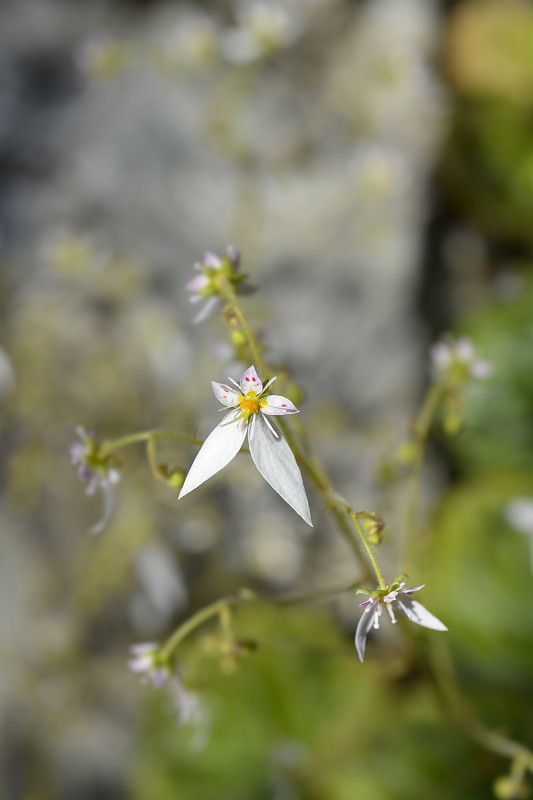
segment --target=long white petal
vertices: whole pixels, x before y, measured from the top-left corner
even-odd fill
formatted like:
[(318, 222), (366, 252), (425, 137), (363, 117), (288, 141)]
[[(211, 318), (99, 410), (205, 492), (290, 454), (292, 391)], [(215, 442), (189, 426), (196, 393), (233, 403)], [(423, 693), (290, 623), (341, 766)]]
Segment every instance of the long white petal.
[(421, 626), (435, 630), (444, 631), (448, 630), (446, 626), (437, 618), (433, 615), (419, 602), (409, 597), (401, 597), (396, 600), (394, 604), (397, 611), (405, 616), (411, 621)]
[(114, 495), (111, 483), (107, 480), (102, 480), (99, 485), (101, 490), (102, 498), (102, 515), (100, 520), (90, 528), (90, 533), (95, 534), (99, 533), (105, 529), (111, 518), (114, 505)]
[(355, 645), (361, 662), (363, 663), (366, 646), (366, 638), (374, 623), (375, 612), (374, 611), (375, 603), (364, 611), (358, 623), (355, 635)]
[(293, 454), (286, 441), (279, 435), (277, 439), (268, 428), (265, 419), (261, 414), (256, 414), (257, 418), (253, 438), (249, 438), (250, 453), (257, 468), (263, 477), (288, 504), (312, 527), (312, 523), (309, 506), (300, 471)]
[(236, 418), (240, 413), (240, 409), (229, 412), (207, 438), (196, 457), (188, 473), (178, 499), (192, 491), (223, 468), (236, 456), (244, 441), (247, 430), (246, 426), (240, 421), (228, 424), (231, 420)]
[(220, 304), (220, 298), (215, 296), (207, 298), (207, 299), (198, 313), (194, 318), (193, 321), (194, 324), (198, 324), (206, 320), (210, 316), (215, 313), (216, 309)]

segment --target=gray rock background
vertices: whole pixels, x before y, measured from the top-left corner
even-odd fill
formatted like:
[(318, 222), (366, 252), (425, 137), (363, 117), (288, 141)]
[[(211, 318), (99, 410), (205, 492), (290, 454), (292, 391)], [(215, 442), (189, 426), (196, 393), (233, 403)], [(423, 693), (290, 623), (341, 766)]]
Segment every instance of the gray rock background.
[[(424, 242), (431, 209), (431, 176), (446, 129), (447, 98), (434, 68), (440, 36), (439, 4), (430, 0), (377, 0), (356, 4), (334, 0), (289, 3), (288, 11), (298, 22), (298, 36), (271, 56), (247, 65), (234, 65), (217, 56), (202, 64), (193, 45), (196, 26), (209, 18), (216, 41), (236, 24), (237, 8), (222, 2), (199, 8), (178, 3), (70, 2), (63, 0), (2, 0), (0, 34), (0, 224), (2, 300), (1, 353), (3, 499), (0, 574), (2, 798), (30, 797), (37, 785), (45, 798), (125, 797), (132, 722), (140, 690), (125, 668), (128, 643), (164, 636), (174, 621), (231, 586), (250, 582), (271, 590), (350, 579), (353, 572), (317, 499), (312, 499), (315, 527), (310, 533), (242, 458), (178, 508), (174, 494), (151, 479), (141, 448), (126, 451), (113, 525), (97, 539), (85, 535), (98, 513), (98, 500), (85, 499), (65, 451), (78, 422), (106, 437), (157, 426), (208, 434), (216, 414), (208, 380), (240, 375), (218, 319), (196, 328), (183, 287), (206, 248), (221, 253), (230, 241), (242, 250), (244, 269), (261, 291), (246, 302), (252, 319), (263, 330), (271, 362), (286, 364), (306, 394), (301, 413), (339, 490), (361, 508), (377, 508), (397, 528), (398, 498), (383, 495), (375, 480), (380, 459), (400, 443), (420, 395), (428, 340), (416, 309)], [(104, 37), (116, 43), (125, 66), (106, 78), (87, 66)], [(77, 264), (60, 264), (49, 252), (64, 233), (90, 245), (91, 256)], [(350, 631), (357, 615), (351, 597), (336, 609)], [(193, 457), (189, 449), (168, 447), (168, 457), (187, 467)], [(393, 571), (397, 550), (393, 538), (387, 554)]]

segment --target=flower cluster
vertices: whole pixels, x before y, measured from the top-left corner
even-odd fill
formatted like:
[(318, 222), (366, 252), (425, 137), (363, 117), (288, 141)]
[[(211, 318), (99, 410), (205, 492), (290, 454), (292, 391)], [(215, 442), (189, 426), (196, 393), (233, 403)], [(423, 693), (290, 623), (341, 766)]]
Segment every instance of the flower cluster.
[(246, 64), (255, 62), (265, 59), (290, 46), (298, 39), (301, 33), (301, 28), (296, 19), (285, 7), (274, 2), (264, 2), (260, 1), (244, 4), (238, 19), (238, 26), (225, 32), (222, 39), (221, 47), (223, 56), (227, 61), (237, 64)]
[(452, 337), (446, 336), (432, 347), (430, 352), (432, 365), (435, 379), (454, 385), (460, 385), (471, 379), (482, 380), (491, 376), (493, 372), (493, 367), (491, 363), (477, 357), (474, 346), (470, 340), (463, 337), (454, 341)]
[(414, 623), (433, 630), (446, 631), (447, 627), (421, 604), (410, 596), (423, 588), (425, 584), (412, 588), (404, 588), (406, 583), (402, 576), (394, 581), (390, 586), (372, 591), (366, 590), (357, 590), (357, 592), (369, 595), (368, 599), (359, 605), (364, 610), (357, 627), (355, 637), (355, 645), (361, 662), (363, 662), (366, 646), (366, 639), (372, 628), (379, 629), (381, 617), (383, 613), (383, 606), (386, 608), (392, 623), (397, 623), (395, 612), (401, 614)]
[(278, 395), (268, 395), (267, 390), (276, 378), (272, 378), (264, 386), (254, 366), (250, 366), (242, 375), (239, 383), (229, 378), (236, 388), (212, 381), (212, 388), (217, 399), (227, 408), (231, 409), (207, 438), (195, 459), (186, 478), (178, 498), (183, 497), (225, 467), (238, 453), (247, 437), (253, 461), (260, 473), (275, 491), (312, 527), (309, 506), (300, 471), (290, 447), (268, 418), (273, 415), (295, 414), (299, 411), (288, 398)]
[(77, 474), (79, 479), (87, 484), (86, 494), (93, 496), (97, 490), (101, 491), (103, 503), (103, 510), (101, 519), (89, 529), (91, 533), (98, 533), (102, 531), (110, 520), (113, 508), (113, 486), (119, 482), (120, 476), (116, 460), (110, 455), (104, 455), (101, 451), (101, 444), (94, 433), (89, 433), (81, 426), (77, 426), (76, 431), (81, 441), (72, 442), (69, 446), (69, 450), (72, 464), (77, 467)]
[(209, 717), (207, 709), (198, 694), (187, 688), (177, 671), (173, 669), (170, 660), (155, 643), (141, 643), (130, 646), (131, 657), (128, 664), (131, 671), (139, 675), (142, 681), (151, 683), (153, 688), (167, 691), (171, 698), (177, 715), (177, 721), (180, 726), (190, 725), (194, 730), (194, 739), (192, 743), (196, 749), (200, 749), (206, 742), (207, 737)]
[(231, 246), (227, 247), (227, 255), (220, 257), (209, 251), (204, 254), (203, 262), (194, 264), (194, 269), (200, 273), (185, 285), (186, 290), (191, 292), (190, 303), (205, 302), (193, 322), (200, 323), (218, 311), (222, 304), (221, 287), (220, 278), (226, 279), (235, 288), (244, 281), (246, 276), (240, 272), (240, 252)]

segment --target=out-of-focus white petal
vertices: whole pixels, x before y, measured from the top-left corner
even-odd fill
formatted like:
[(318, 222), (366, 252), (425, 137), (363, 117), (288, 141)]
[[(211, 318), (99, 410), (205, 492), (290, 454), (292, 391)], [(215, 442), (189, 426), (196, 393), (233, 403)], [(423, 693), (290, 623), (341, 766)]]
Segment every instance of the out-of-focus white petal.
[(238, 399), (239, 395), (234, 389), (224, 384), (213, 381), (211, 381), (214, 394), (221, 404), (227, 407), (233, 407), (237, 406), (239, 402)]
[(509, 503), (505, 511), (505, 516), (510, 525), (522, 532), (533, 537), (533, 498), (522, 497), (524, 498), (517, 498)]
[(478, 359), (471, 364), (470, 371), (471, 375), (475, 378), (481, 380), (486, 379), (492, 376), (494, 371), (493, 364), (487, 361)]
[(279, 435), (277, 439), (268, 428), (265, 419), (258, 413), (253, 437), (249, 439), (250, 453), (257, 468), (263, 477), (286, 502), (312, 527), (312, 523), (309, 506), (300, 471), (293, 454), (287, 442)]
[(95, 534), (100, 533), (107, 525), (112, 515), (114, 503), (114, 497), (112, 485), (109, 480), (104, 479), (100, 481), (100, 486), (102, 497), (102, 517), (97, 523), (90, 528), (90, 533)]
[(298, 409), (294, 405), (289, 399), (278, 395), (269, 395), (266, 399), (266, 405), (261, 405), (261, 413), (269, 415), (279, 415), (299, 413)]
[(202, 307), (199, 313), (194, 317), (193, 322), (195, 324), (201, 323), (205, 320), (210, 316), (215, 313), (217, 308), (221, 303), (220, 297), (213, 296), (208, 298)]
[(364, 611), (358, 623), (355, 635), (355, 645), (361, 662), (363, 663), (366, 646), (366, 638), (373, 625), (375, 616), (373, 608), (375, 601), (373, 601), (373, 605)]
[(263, 391), (263, 385), (258, 375), (254, 366), (252, 365), (244, 372), (240, 380), (240, 384), (243, 394), (245, 394), (249, 391), (253, 391), (259, 394)]
[(221, 259), (217, 255), (210, 251), (205, 251), (203, 263), (206, 267), (210, 267), (218, 269), (221, 263)]
[(240, 449), (246, 436), (247, 428), (242, 421), (232, 422), (239, 414), (241, 410), (233, 410), (224, 416), (222, 421), (207, 438), (196, 457), (188, 473), (178, 499), (184, 496), (210, 478), (228, 464), (236, 455)]
[(191, 292), (197, 293), (199, 291), (208, 283), (208, 279), (205, 275), (201, 274), (196, 276), (192, 279), (185, 285), (185, 289)]
[(475, 355), (474, 347), (472, 343), (469, 339), (463, 337), (456, 340), (455, 347), (455, 352), (457, 357), (461, 362), (466, 364), (470, 363), (474, 359)]
[(399, 597), (394, 604), (397, 611), (405, 616), (411, 621), (421, 626), (435, 630), (444, 631), (448, 630), (446, 626), (437, 618), (433, 615), (421, 604), (417, 601), (409, 597)]

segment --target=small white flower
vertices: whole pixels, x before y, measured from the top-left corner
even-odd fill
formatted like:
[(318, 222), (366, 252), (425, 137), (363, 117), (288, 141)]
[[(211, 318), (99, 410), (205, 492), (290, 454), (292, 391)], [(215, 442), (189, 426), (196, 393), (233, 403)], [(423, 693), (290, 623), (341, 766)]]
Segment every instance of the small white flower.
[(89, 529), (91, 533), (100, 533), (107, 525), (112, 515), (114, 503), (114, 492), (113, 488), (120, 480), (120, 473), (116, 466), (112, 456), (102, 456), (100, 450), (100, 444), (95, 434), (87, 432), (83, 426), (77, 426), (76, 431), (81, 440), (69, 444), (69, 450), (72, 464), (77, 467), (77, 474), (79, 479), (87, 483), (86, 494), (90, 496), (94, 495), (97, 490), (101, 490), (103, 506), (102, 515), (100, 520)]
[(379, 629), (380, 621), (383, 611), (384, 604), (392, 623), (396, 623), (395, 611), (416, 624), (435, 630), (444, 631), (448, 630), (446, 626), (417, 601), (411, 598), (412, 593), (423, 588), (425, 584), (412, 588), (405, 588), (405, 581), (395, 582), (385, 590), (381, 590), (360, 605), (364, 610), (357, 627), (355, 637), (355, 644), (361, 663), (364, 659), (367, 636), (372, 628)]
[(267, 394), (267, 389), (275, 379), (273, 377), (264, 387), (253, 365), (242, 374), (240, 385), (231, 379), (237, 389), (213, 381), (212, 386), (216, 397), (223, 405), (231, 410), (207, 438), (192, 465), (180, 493), (179, 498), (183, 497), (222, 469), (236, 456), (248, 435), (250, 453), (259, 472), (275, 490), (308, 524), (312, 526), (309, 506), (301, 475), (292, 451), (267, 417), (272, 416), (299, 413), (297, 409), (289, 399), (282, 396)]
[(218, 274), (224, 275), (230, 282), (236, 285), (242, 281), (244, 277), (239, 271), (240, 267), (240, 252), (232, 246), (227, 246), (227, 255), (221, 258), (208, 250), (204, 255), (203, 263), (194, 263), (194, 269), (200, 273), (185, 285), (185, 289), (191, 293), (190, 302), (197, 303), (203, 300), (204, 304), (194, 319), (195, 324), (202, 322), (217, 312), (222, 305), (222, 301), (215, 279)]
[(141, 643), (130, 646), (131, 657), (128, 663), (130, 670), (141, 675), (144, 681), (150, 681), (155, 689), (159, 689), (167, 685), (171, 674), (169, 662), (160, 656), (158, 645), (154, 643)]
[(504, 514), (507, 521), (512, 527), (529, 537), (530, 543), (530, 549), (531, 569), (533, 573), (533, 497), (516, 498), (509, 503), (506, 508)]
[(225, 32), (222, 39), (222, 55), (228, 62), (238, 64), (246, 64), (255, 62), (268, 57), (293, 44), (301, 34), (301, 27), (294, 15), (290, 13), (284, 6), (271, 1), (263, 2), (259, 1), (245, 4), (238, 20), (239, 26)]
[(433, 346), (430, 351), (431, 360), (436, 379), (450, 379), (457, 383), (461, 383), (469, 379), (483, 380), (493, 375), (493, 364), (477, 357), (473, 344), (469, 339), (463, 337), (454, 341), (452, 337), (447, 336)]

